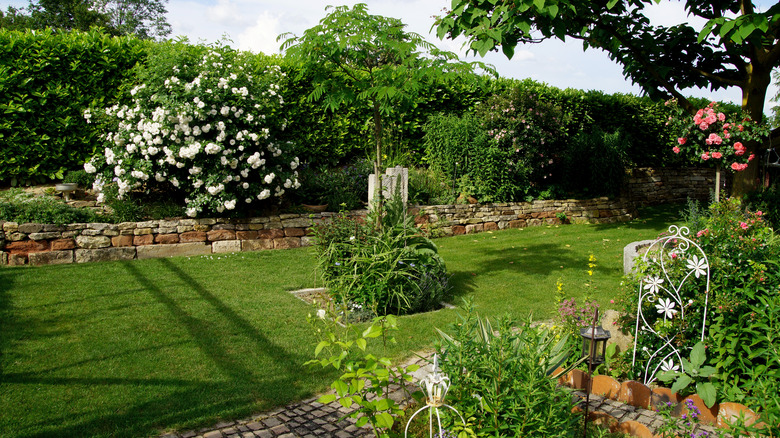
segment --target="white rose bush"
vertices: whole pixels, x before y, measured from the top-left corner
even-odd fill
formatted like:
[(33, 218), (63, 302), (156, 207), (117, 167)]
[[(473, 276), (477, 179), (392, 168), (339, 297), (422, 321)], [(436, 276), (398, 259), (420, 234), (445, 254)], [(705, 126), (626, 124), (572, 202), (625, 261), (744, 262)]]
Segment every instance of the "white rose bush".
[(132, 191), (157, 187), (183, 196), (186, 215), (193, 217), (216, 213), (231, 215), (258, 209), (265, 203), (280, 199), (286, 192), (300, 187), (297, 170), (299, 159), (292, 154), (292, 145), (283, 141), (281, 135), (286, 123), (281, 114), (283, 99), (278, 93), (284, 75), (277, 65), (262, 65), (257, 56), (222, 47), (197, 46), (199, 58), (191, 52), (179, 54), (174, 50), (161, 53), (163, 59), (150, 62), (154, 69), (148, 68), (138, 76), (145, 81), (130, 90), (129, 103), (85, 112), (86, 121), (101, 123), (104, 128), (102, 152), (83, 166), (88, 173), (97, 173), (94, 189), (101, 201), (105, 199), (104, 187), (116, 183), (117, 198), (121, 199)]

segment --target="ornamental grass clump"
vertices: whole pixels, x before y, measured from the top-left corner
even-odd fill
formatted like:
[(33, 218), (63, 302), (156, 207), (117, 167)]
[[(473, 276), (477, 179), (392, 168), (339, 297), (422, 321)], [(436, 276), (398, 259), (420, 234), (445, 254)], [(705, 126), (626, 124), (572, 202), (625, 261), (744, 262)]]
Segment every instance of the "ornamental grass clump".
[(343, 302), (378, 315), (414, 313), (438, 308), (449, 290), (449, 278), (444, 261), (439, 257), (436, 245), (415, 227), (414, 218), (408, 214), (399, 196), (385, 204), (384, 213), (380, 218), (375, 211), (365, 221), (342, 214), (335, 217), (332, 222), (315, 227), (316, 249), (323, 278), (331, 296), (338, 302)]
[(188, 46), (182, 43), (159, 44), (145, 66), (138, 67), (139, 84), (129, 90), (128, 103), (85, 112), (87, 121), (94, 119), (104, 128), (102, 152), (85, 164), (85, 171), (98, 174), (92, 188), (101, 193), (108, 184), (116, 185), (119, 200), (132, 191), (159, 187), (183, 197), (188, 216), (252, 210), (300, 185), (297, 178), (298, 158), (292, 155), (292, 145), (282, 142), (281, 135), (287, 122), (281, 114), (283, 99), (278, 93), (283, 75), (278, 66), (265, 64), (247, 54), (224, 47)]

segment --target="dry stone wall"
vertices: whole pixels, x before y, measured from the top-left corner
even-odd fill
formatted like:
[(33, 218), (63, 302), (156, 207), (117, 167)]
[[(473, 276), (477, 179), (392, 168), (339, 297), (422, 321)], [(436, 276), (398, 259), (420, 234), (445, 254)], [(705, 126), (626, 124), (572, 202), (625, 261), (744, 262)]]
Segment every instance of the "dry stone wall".
[[(113, 224), (99, 223), (86, 223), (62, 225), (4, 222), (0, 224), (0, 265), (43, 265), (154, 258), (174, 256), (192, 256), (216, 253), (295, 248), (312, 244), (311, 226), (330, 220), (334, 213), (292, 214), (245, 219), (193, 219), (159, 220)], [(418, 214), (418, 226), (431, 231), (433, 235), (455, 235), (510, 228), (560, 223), (564, 214), (567, 222), (605, 223), (630, 220), (633, 216), (633, 209), (622, 201), (599, 198), (590, 200), (538, 201), (527, 203), (506, 203), (479, 205), (447, 205), (416, 207), (411, 209), (411, 213)], [(359, 217), (367, 215), (366, 209), (348, 213)]]
[[(625, 178), (622, 196), (638, 206), (653, 205), (665, 203), (686, 202), (688, 198), (704, 201), (710, 200), (710, 191), (714, 191), (715, 183), (715, 170), (711, 168), (688, 168), (684, 169), (666, 168), (655, 169), (651, 168), (638, 168), (627, 171)], [(723, 171), (722, 176), (728, 188), (730, 181), (730, 172)]]
[[(100, 223), (59, 225), (45, 224), (21, 224), (0, 221), (0, 265), (37, 265), (92, 262), (110, 260), (124, 260), (231, 252), (294, 248), (311, 245), (310, 226), (329, 220), (333, 213), (285, 214), (275, 216), (245, 219), (180, 219), (111, 224)], [(417, 225), (436, 236), (446, 236), (522, 227), (566, 223), (609, 223), (627, 221), (635, 216), (635, 207), (668, 202), (685, 202), (689, 197), (706, 200), (714, 184), (714, 169), (656, 169), (632, 169), (627, 173), (623, 196), (619, 199), (557, 200), (511, 203), (421, 206), (410, 209), (417, 216)], [(349, 213), (356, 216), (365, 216), (365, 209)]]

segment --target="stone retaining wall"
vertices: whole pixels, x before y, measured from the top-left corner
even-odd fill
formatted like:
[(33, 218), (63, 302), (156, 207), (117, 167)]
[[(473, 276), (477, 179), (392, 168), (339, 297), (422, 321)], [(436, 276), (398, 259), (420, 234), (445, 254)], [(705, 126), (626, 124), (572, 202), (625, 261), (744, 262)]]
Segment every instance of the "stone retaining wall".
[[(62, 225), (0, 222), (0, 265), (37, 265), (79, 263), (114, 260), (125, 260), (245, 251), (295, 248), (311, 245), (310, 226), (329, 220), (335, 213), (317, 213), (313, 214), (284, 214), (276, 216), (245, 219), (192, 219), (158, 220), (115, 224), (87, 223)], [(435, 235), (454, 235), (510, 228), (562, 223), (557, 213), (566, 214), (566, 222), (606, 223), (631, 220), (634, 209), (620, 201), (598, 198), (593, 200), (537, 201), (529, 203), (503, 203), (480, 205), (445, 205), (416, 207), (411, 209), (411, 213), (419, 213), (418, 224)], [(365, 216), (367, 211), (360, 210), (349, 213), (354, 216)]]
[[(714, 191), (715, 183), (715, 170), (711, 168), (662, 168), (658, 169), (650, 168), (635, 168), (627, 171), (624, 182), (623, 198), (630, 199), (636, 206), (653, 205), (667, 203), (686, 202), (688, 198), (704, 201), (710, 200), (710, 191)], [(724, 170), (721, 175), (728, 187), (730, 173)]]
[(425, 206), (419, 207), (418, 225), (438, 231), (436, 234), (448, 236), (511, 228), (568, 223), (611, 223), (627, 221), (634, 217), (635, 211), (632, 205), (624, 200), (613, 200), (603, 197), (587, 200), (551, 200), (515, 203), (505, 203)]

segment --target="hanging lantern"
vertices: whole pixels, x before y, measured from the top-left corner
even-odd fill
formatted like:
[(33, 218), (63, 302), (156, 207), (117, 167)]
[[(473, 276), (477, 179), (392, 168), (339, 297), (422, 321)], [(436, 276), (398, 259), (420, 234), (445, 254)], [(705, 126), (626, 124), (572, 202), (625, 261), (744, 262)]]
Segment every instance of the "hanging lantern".
[(604, 363), (605, 361), (606, 346), (607, 340), (611, 338), (610, 332), (605, 330), (599, 325), (594, 328), (592, 327), (581, 328), (580, 335), (583, 340), (582, 352), (581, 357), (588, 357), (591, 365), (596, 365)]

